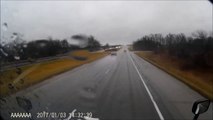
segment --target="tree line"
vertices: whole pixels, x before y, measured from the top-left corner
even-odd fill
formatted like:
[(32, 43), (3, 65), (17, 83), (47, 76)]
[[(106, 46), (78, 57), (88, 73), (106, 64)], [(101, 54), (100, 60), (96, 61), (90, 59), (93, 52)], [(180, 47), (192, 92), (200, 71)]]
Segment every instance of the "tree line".
[(98, 40), (97, 40), (92, 36), (90, 36), (87, 44), (88, 45), (83, 48), (82, 48), (78, 45), (74, 44), (70, 44), (66, 39), (61, 40), (57, 39), (52, 39), (52, 38), (29, 41), (29, 42), (24, 41), (18, 33), (13, 33), (14, 37), (15, 36), (14, 40), (11, 41), (13, 42), (5, 43), (7, 44), (1, 42), (0, 47), (0, 58), (2, 63), (7, 63), (16, 61), (21, 60), (28, 60), (40, 58), (45, 57), (56, 56), (54, 55), (63, 54), (69, 52), (73, 50), (82, 49), (88, 49), (92, 51), (100, 49), (101, 45)]
[(186, 36), (186, 35), (182, 33), (178, 34), (168, 34), (164, 36), (161, 34), (154, 34), (146, 35), (139, 39), (133, 42), (133, 49), (135, 50), (139, 50), (152, 51), (156, 54), (163, 53), (165, 53), (169, 55), (183, 60), (186, 61), (186, 68), (203, 67), (207, 68), (208, 67), (213, 67), (213, 36), (211, 32), (211, 34), (207, 34), (207, 32), (199, 30), (200, 31), (193, 32), (191, 36)]

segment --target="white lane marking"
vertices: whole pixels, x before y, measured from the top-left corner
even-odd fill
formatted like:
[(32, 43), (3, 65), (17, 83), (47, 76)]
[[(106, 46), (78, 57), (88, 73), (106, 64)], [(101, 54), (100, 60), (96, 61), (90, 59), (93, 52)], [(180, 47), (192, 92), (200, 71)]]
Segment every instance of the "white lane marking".
[(159, 108), (152, 95), (150, 91), (144, 81), (140, 73), (133, 60), (130, 55), (131, 54), (128, 55), (132, 62), (134, 67), (135, 67), (136, 70), (145, 88), (148, 93), (151, 100), (159, 116), (161, 120), (164, 120), (164, 118)]
[(106, 74), (111, 70), (109, 69), (104, 73)]

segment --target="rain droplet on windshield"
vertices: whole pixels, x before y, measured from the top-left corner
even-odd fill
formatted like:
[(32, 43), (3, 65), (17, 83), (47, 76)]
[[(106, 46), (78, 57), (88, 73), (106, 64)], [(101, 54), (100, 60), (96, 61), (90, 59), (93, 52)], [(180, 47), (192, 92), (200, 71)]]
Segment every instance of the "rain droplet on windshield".
[(18, 36), (13, 34), (11, 37), (11, 38), (13, 41), (16, 40), (17, 37)]
[(17, 68), (16, 74), (17, 73), (19, 75), (22, 73), (22, 69), (21, 68)]
[(8, 54), (1, 48), (0, 50), (2, 54), (6, 56), (7, 58)]
[(23, 47), (26, 48), (27, 48), (27, 44), (24, 44)]
[(46, 45), (46, 43), (40, 43), (39, 46), (41, 47), (45, 47)]
[(5, 42), (3, 40), (0, 44), (2, 45), (0, 46), (5, 46)]
[(8, 27), (8, 24), (6, 22), (2, 24), (4, 25), (2, 26), (4, 31), (7, 31)]
[(19, 34), (15, 32), (12, 34), (16, 36)]
[(20, 60), (20, 57), (18, 56), (14, 56), (15, 61), (16, 60)]
[(20, 107), (24, 109), (25, 111), (29, 112), (32, 108), (32, 104), (30, 100), (24, 97), (16, 97), (16, 100), (19, 106)]

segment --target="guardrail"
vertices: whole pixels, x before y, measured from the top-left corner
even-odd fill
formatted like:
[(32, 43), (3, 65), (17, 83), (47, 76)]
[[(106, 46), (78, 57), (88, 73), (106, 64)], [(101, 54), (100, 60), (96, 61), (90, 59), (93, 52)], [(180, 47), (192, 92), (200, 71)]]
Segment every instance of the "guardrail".
[(69, 56), (67, 55), (71, 52), (68, 52), (68, 53), (56, 55), (56, 56), (47, 57), (39, 58), (35, 60), (25, 60), (13, 62), (9, 64), (3, 64), (5, 65), (1, 64), (0, 65), (0, 72), (16, 68), (21, 67), (27, 65), (35, 64), (38, 63), (46, 61), (54, 60), (59, 58)]

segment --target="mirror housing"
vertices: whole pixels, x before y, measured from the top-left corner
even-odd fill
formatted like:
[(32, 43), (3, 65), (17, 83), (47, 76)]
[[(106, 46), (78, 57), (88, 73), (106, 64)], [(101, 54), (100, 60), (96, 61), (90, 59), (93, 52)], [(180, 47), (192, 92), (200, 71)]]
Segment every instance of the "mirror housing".
[(210, 100), (198, 100), (196, 101), (195, 101), (192, 108), (192, 112), (196, 115), (202, 114), (203, 113), (207, 111), (209, 107), (210, 103)]

